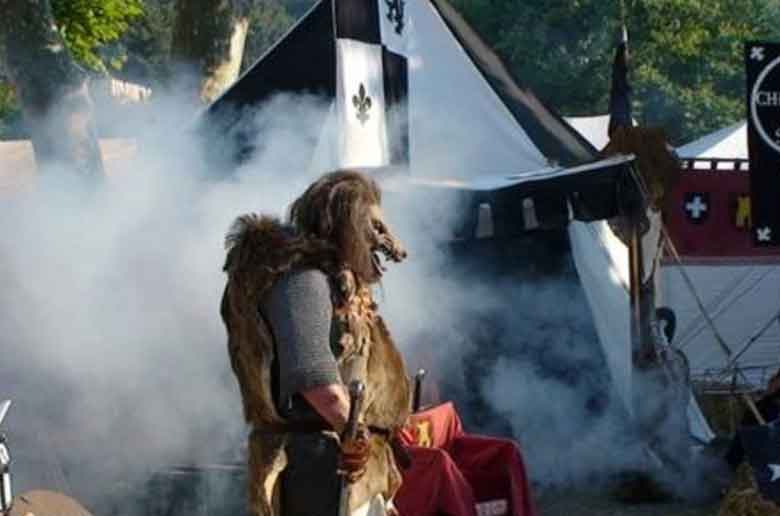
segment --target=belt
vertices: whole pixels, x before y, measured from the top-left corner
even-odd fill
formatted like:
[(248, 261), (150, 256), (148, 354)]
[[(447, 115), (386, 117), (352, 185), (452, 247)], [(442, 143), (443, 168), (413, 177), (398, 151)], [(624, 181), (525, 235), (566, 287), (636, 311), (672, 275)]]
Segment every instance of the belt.
[(303, 434), (318, 433), (325, 431), (333, 431), (332, 427), (324, 421), (291, 421), (293, 422), (275, 423), (271, 423), (253, 424), (253, 433), (270, 434), (305, 433)]
[[(325, 431), (333, 431), (332, 427), (328, 424), (322, 421), (292, 421), (294, 422), (276, 423), (266, 423), (254, 426), (252, 433), (266, 434), (307, 433), (319, 433)], [(367, 427), (371, 434), (382, 437), (390, 447), (397, 465), (402, 469), (407, 469), (411, 467), (412, 461), (411, 457), (407, 450), (405, 445), (398, 436), (396, 432), (390, 429), (369, 425)]]

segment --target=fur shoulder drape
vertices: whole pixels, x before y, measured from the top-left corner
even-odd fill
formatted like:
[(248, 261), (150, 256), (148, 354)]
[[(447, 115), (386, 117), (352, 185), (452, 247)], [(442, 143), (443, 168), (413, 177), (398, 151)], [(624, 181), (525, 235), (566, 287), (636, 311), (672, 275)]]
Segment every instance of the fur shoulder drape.
[(273, 284), (276, 279), (295, 267), (309, 267), (318, 268), (330, 275), (335, 274), (339, 267), (336, 248), (328, 242), (295, 234), (291, 227), (284, 226), (277, 218), (253, 214), (239, 216), (232, 225), (225, 239), (225, 247), (228, 253), (223, 269), (229, 275), (229, 280), (236, 283), (244, 292), (245, 299), (259, 301), (258, 297)]

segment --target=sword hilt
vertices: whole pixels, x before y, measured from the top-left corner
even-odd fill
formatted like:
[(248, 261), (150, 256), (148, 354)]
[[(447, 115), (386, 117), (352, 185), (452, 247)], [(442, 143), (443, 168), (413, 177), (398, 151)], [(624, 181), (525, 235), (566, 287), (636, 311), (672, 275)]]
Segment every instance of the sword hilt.
[(360, 380), (353, 380), (349, 385), (350, 406), (348, 419), (343, 433), (342, 438), (353, 439), (357, 437), (359, 418), (362, 411), (362, 407), (365, 396), (365, 385)]
[(426, 370), (421, 368), (417, 372), (415, 376), (414, 383), (414, 388), (412, 406), (412, 412), (418, 412), (420, 408), (421, 404), (422, 392), (422, 385), (427, 372)]

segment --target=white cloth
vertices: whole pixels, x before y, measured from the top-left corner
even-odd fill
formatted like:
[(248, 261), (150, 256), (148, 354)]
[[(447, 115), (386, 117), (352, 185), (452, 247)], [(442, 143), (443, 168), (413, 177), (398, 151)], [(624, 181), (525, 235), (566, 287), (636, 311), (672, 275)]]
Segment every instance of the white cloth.
[(357, 509), (352, 512), (352, 516), (386, 516), (388, 513), (388, 508), (392, 507), (392, 501), (388, 502), (385, 502), (381, 494), (377, 494), (374, 498)]

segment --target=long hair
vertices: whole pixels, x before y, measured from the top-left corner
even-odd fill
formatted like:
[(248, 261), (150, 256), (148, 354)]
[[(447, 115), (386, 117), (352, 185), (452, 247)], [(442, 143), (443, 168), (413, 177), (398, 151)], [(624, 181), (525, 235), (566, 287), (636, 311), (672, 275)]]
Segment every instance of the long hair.
[(364, 283), (372, 283), (380, 279), (373, 263), (369, 209), (372, 205), (381, 203), (381, 192), (375, 181), (358, 172), (349, 170), (338, 170), (324, 175), (308, 187), (306, 191), (292, 203), (289, 215), (289, 222), (293, 224), (300, 233), (308, 237), (328, 241), (337, 247), (342, 262)]

